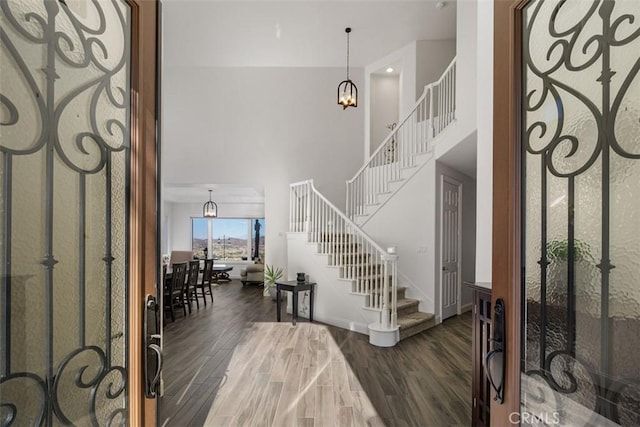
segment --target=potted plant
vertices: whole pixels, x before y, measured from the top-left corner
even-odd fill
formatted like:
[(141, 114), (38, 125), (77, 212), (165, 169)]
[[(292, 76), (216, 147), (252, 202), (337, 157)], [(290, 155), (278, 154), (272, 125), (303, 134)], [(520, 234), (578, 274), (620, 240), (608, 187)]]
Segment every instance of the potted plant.
[(275, 301), (276, 297), (276, 281), (282, 278), (283, 274), (283, 269), (280, 267), (276, 267), (273, 265), (265, 265), (264, 274), (264, 295), (270, 295)]
[[(549, 261), (566, 262), (568, 259), (569, 247), (569, 243), (567, 239), (562, 240), (550, 240), (547, 244), (547, 257)], [(576, 262), (592, 260), (591, 251), (589, 244), (578, 239), (574, 239), (574, 258)]]
[[(568, 239), (551, 239), (546, 246), (546, 253), (549, 264), (547, 271), (547, 299), (548, 303), (563, 306), (566, 304), (567, 297), (567, 281), (569, 254), (569, 243)], [(575, 238), (573, 245), (574, 276), (577, 283), (581, 283), (579, 276), (585, 275), (585, 270), (591, 267), (594, 263), (590, 245), (586, 242)], [(576, 294), (585, 292), (584, 286), (581, 286), (575, 290)]]

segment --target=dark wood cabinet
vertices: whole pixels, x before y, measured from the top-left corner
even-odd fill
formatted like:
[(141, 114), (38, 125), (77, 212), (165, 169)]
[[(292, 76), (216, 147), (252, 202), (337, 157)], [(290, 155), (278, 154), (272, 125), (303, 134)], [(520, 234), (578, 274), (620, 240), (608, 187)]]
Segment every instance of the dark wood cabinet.
[(490, 384), (485, 374), (483, 361), (490, 350), (490, 343), (492, 320), (491, 291), (490, 284), (467, 284), (473, 291), (472, 343), (473, 363), (472, 388), (472, 426), (490, 426), (490, 413), (491, 401)]

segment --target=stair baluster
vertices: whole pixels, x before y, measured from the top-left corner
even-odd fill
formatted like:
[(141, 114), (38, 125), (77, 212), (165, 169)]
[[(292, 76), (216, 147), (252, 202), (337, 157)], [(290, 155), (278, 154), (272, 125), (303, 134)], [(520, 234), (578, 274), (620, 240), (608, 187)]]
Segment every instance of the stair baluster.
[(366, 220), (358, 221), (359, 217), (368, 213), (367, 206), (377, 204), (379, 194), (390, 192), (390, 182), (403, 180), (403, 170), (415, 166), (416, 155), (432, 153), (432, 140), (448, 127), (455, 119), (455, 96), (456, 62), (455, 57), (438, 80), (426, 86), (422, 94), (409, 114), (388, 135), (354, 176), (346, 182), (347, 188), (346, 215), (357, 223), (363, 224)]
[(341, 268), (343, 277), (353, 280), (354, 285), (353, 292), (365, 294), (367, 300), (366, 307), (380, 310), (380, 327), (391, 329), (397, 328), (397, 256), (389, 254), (359, 227), (338, 209), (315, 188), (312, 180), (290, 184), (290, 230), (296, 232), (305, 232), (309, 241), (317, 243), (322, 253), (330, 254), (331, 264)]

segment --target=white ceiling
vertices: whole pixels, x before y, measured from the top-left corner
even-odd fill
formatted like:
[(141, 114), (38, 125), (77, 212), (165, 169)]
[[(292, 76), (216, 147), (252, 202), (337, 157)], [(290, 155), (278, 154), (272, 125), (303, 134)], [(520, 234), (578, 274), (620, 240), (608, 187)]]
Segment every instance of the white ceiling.
[[(256, 0), (251, 1), (239, 0), (224, 1), (212, 0), (163, 0), (163, 67), (344, 67), (346, 62), (346, 36), (344, 29), (348, 26), (352, 28), (350, 39), (350, 67), (364, 67), (416, 40), (437, 40), (456, 39), (456, 0), (445, 0), (442, 8), (435, 7), (439, 0), (406, 0), (332, 1), (292, 0), (288, 1)], [(208, 190), (213, 189), (213, 200), (217, 203), (264, 203), (264, 191), (263, 187), (227, 184), (171, 184), (163, 186), (163, 199), (170, 202), (185, 203), (204, 203), (208, 198)], [(394, 75), (399, 72), (402, 64), (394, 63)]]
[(346, 27), (352, 27), (350, 61), (351, 67), (364, 67), (415, 40), (434, 40), (455, 39), (456, 11), (455, 0), (446, 0), (442, 8), (436, 7), (438, 0), (403, 1), (319, 1), (303, 0), (283, 1), (261, 0), (254, 1), (180, 0), (164, 0), (163, 5), (163, 61), (166, 67), (195, 66), (222, 67), (344, 67), (346, 62)]
[(230, 184), (185, 184), (183, 185), (165, 185), (162, 190), (162, 196), (164, 200), (177, 203), (204, 203), (209, 200), (209, 195), (208, 190), (212, 190), (212, 200), (218, 204), (232, 203), (235, 204), (257, 204), (264, 203), (264, 187)]

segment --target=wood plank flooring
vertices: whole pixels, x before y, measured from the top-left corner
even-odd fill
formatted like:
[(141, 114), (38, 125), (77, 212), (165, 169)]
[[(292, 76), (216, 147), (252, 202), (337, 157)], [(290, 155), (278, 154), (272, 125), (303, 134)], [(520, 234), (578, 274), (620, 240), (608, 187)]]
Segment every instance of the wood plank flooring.
[(215, 302), (167, 325), (164, 332), (165, 359), (164, 378), (165, 395), (160, 399), (158, 426), (383, 426), (465, 426), (471, 424), (471, 314), (467, 313), (405, 340), (392, 348), (377, 348), (369, 345), (367, 336), (317, 323), (299, 322), (295, 327), (290, 324), (290, 316), (283, 313), (283, 323), (275, 323), (275, 304), (269, 297), (262, 297), (262, 288), (251, 286), (243, 287), (237, 280), (214, 287)]

